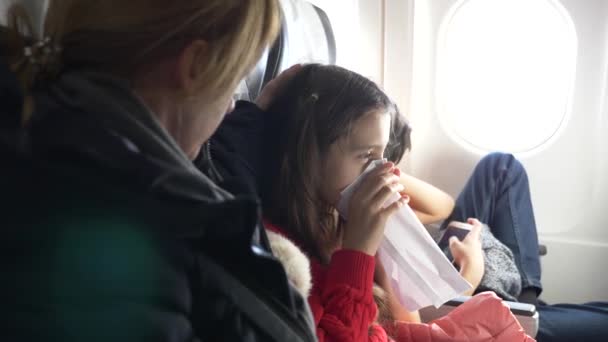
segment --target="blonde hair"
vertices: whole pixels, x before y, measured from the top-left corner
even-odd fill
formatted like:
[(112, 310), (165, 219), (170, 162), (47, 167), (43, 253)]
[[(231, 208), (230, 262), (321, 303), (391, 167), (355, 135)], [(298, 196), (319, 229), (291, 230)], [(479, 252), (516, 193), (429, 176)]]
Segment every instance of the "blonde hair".
[(51, 0), (44, 21), (44, 54), (38, 53), (44, 59), (44, 63), (32, 63), (23, 50), (41, 40), (34, 38), (29, 17), (20, 6), (15, 5), (9, 10), (7, 20), (9, 27), (0, 29), (0, 56), (7, 60), (12, 70), (17, 73), (26, 90), (41, 80), (67, 69), (83, 68), (105, 71), (131, 80), (142, 67), (151, 66), (167, 57), (177, 55), (183, 47), (197, 38), (208, 42), (208, 53), (200, 57), (201, 88), (220, 93), (231, 89), (250, 70), (260, 57), (263, 51), (275, 39), (280, 23), (280, 10), (278, 0)]
[(374, 283), (373, 288), (373, 297), (378, 309), (377, 314), (375, 321), (376, 323), (383, 324), (389, 323), (393, 320), (388, 301), (387, 294), (380, 286)]

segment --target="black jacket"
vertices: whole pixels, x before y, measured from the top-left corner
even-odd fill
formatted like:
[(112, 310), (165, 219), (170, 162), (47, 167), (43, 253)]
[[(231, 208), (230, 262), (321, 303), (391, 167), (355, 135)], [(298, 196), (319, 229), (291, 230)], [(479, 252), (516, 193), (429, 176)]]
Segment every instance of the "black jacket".
[[(232, 196), (197, 171), (175, 151), (174, 142), (165, 136), (123, 83), (98, 75), (63, 75), (54, 86), (36, 91), (34, 116), (27, 129), (18, 129), (21, 100), (14, 101), (19, 92), (10, 74), (0, 66), (0, 117), (14, 119), (1, 121), (0, 154), (3, 161), (0, 173), (1, 262), (0, 283), (0, 333), (2, 340), (31, 341), (315, 341), (314, 324), (305, 300), (289, 285), (281, 264), (268, 253), (263, 231), (259, 230), (259, 205), (254, 195)], [(124, 117), (122, 112), (138, 112), (135, 120)]]
[(245, 101), (237, 101), (235, 110), (226, 116), (219, 127), (203, 148), (202, 152), (194, 162), (197, 167), (207, 174), (226, 183), (228, 187), (233, 187), (234, 182), (247, 192), (259, 197), (262, 201), (270, 201), (272, 196), (271, 192), (279, 177), (282, 150), (285, 139), (285, 129), (287, 117), (284, 113), (276, 113), (263, 111), (253, 103)]

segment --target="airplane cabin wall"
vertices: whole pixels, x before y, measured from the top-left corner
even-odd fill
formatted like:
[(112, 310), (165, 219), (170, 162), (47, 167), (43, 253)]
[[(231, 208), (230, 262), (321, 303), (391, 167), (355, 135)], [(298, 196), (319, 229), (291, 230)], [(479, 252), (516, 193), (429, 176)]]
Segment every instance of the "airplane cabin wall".
[[(603, 206), (607, 199), (606, 140), (606, 114), (602, 109), (606, 104), (606, 69), (608, 40), (606, 24), (608, 9), (606, 2), (600, 0), (578, 1), (568, 0), (560, 3), (573, 22), (578, 42), (574, 78), (568, 112), (559, 129), (542, 145), (529, 151), (514, 153), (522, 162), (528, 171), (540, 240), (548, 247), (548, 254), (542, 258), (544, 291), (542, 298), (550, 302), (577, 302), (608, 299), (608, 278), (600, 271), (608, 258), (608, 232), (605, 228), (608, 218)], [(459, 1), (415, 1), (413, 59), (409, 113), (414, 129), (414, 146), (406, 166), (411, 173), (438, 186), (456, 196), (477, 162), (487, 151), (475, 148), (458, 139), (442, 119), (439, 101), (440, 44), (436, 39), (440, 36), (442, 25), (452, 6), (459, 6)], [(384, 65), (397, 77), (407, 77), (407, 70), (402, 70), (399, 76), (400, 65)], [(401, 21), (387, 22), (390, 32), (402, 25)], [(388, 92), (397, 97), (402, 95), (387, 87)], [(514, 139), (520, 138), (516, 129), (512, 134)], [(472, 130), (485, 128), (471, 126)]]

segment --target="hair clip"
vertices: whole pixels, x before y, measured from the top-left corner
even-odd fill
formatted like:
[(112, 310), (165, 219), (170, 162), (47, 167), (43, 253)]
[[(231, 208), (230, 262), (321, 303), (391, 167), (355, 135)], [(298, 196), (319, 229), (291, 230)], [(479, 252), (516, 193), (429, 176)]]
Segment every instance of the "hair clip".
[(48, 63), (52, 59), (53, 55), (58, 53), (62, 51), (61, 47), (57, 45), (53, 45), (50, 37), (46, 37), (44, 38), (24, 47), (23, 54), (28, 63), (35, 65)]

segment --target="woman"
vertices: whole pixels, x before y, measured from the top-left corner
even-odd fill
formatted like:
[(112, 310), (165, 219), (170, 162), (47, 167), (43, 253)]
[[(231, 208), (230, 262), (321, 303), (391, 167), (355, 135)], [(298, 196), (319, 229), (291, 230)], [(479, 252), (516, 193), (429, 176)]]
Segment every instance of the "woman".
[(248, 72), (277, 33), (279, 22), (279, 4), (273, 0), (206, 0), (182, 1), (140, 0), (68, 1), (50, 1), (42, 39), (35, 39), (25, 12), (16, 5), (9, 14), (9, 27), (0, 28), (0, 69), (10, 78), (2, 78), (2, 115), (3, 197), (2, 206), (3, 226), (2, 331), (3, 340), (100, 341), (284, 340), (314, 341), (314, 333), (307, 324), (310, 315), (302, 297), (290, 289), (280, 264), (267, 253), (263, 231), (258, 231), (257, 201), (249, 196), (234, 197), (197, 170), (191, 162), (205, 141), (214, 132), (229, 107), (237, 83)]

